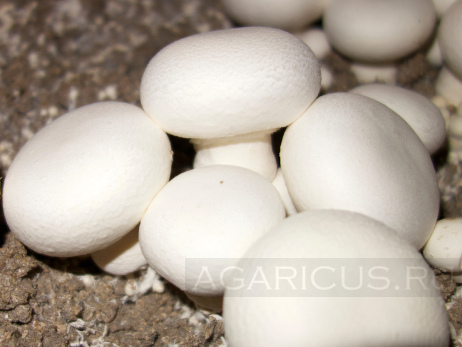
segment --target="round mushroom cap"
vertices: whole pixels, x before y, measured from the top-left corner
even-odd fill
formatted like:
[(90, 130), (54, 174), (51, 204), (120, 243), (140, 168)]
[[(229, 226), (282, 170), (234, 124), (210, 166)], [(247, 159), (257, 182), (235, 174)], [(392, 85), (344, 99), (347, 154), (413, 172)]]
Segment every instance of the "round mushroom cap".
[(331, 0), (325, 10), (323, 20), (324, 29), (332, 46), (342, 54), (354, 60), (366, 62), (391, 62), (402, 58), (422, 47), (430, 38), (436, 23), (436, 13), (431, 0)]
[(416, 133), (422, 141), (430, 154), (435, 153), (441, 146), (444, 142), (446, 137), (446, 128), (445, 121), (438, 107), (434, 105), (432, 101), (424, 96), (411, 90), (392, 85), (376, 84), (360, 85), (349, 92), (366, 96), (382, 103), (394, 111), (406, 121)]
[(225, 291), (220, 279), (221, 273), (228, 266), (232, 266), (244, 253), (252, 243), (285, 217), (284, 205), (277, 191), (268, 180), (251, 170), (235, 166), (215, 165), (192, 170), (175, 177), (164, 187), (154, 199), (143, 218), (140, 227), (140, 242), (142, 250), (151, 267), (163, 277), (181, 289), (193, 294), (219, 296)]
[(459, 80), (462, 80), (462, 35), (461, 37), (462, 29), (462, 0), (459, 0), (450, 7), (442, 18), (438, 33), (438, 39), (445, 65), (457, 76)]
[(144, 72), (141, 84), (141, 102), (144, 109), (166, 133), (187, 138), (211, 138), (224, 137), (280, 128), (293, 122), (306, 110), (319, 93), (321, 80), (319, 63), (308, 46), (295, 36), (279, 29), (255, 27), (233, 29), (216, 31), (190, 36), (170, 44), (153, 57)]
[(139, 269), (143, 266), (147, 264), (147, 261), (142, 253), (138, 238), (139, 226), (137, 226), (130, 232), (115, 243), (106, 248), (102, 249), (91, 254), (91, 257), (99, 268), (108, 273), (115, 275), (125, 275), (133, 272)]
[(462, 253), (462, 218), (446, 218), (438, 221), (433, 232), (428, 241), (423, 249), (423, 254), (428, 263), (434, 267), (444, 271), (460, 271), (460, 265)]
[(447, 346), (449, 342), (448, 319), (444, 303), (432, 271), (415, 248), (397, 235), (395, 231), (376, 221), (359, 214), (344, 211), (322, 210), (313, 210), (299, 213), (284, 220), (252, 245), (237, 266), (237, 278), (231, 278), (224, 295), (223, 315), (226, 338), (231, 346), (378, 346)]
[(106, 247), (120, 239), (137, 225), (153, 198), (169, 179), (172, 159), (171, 147), (167, 136), (139, 107), (119, 102), (101, 102), (79, 108), (60, 117), (42, 129), (25, 144), (13, 161), (5, 179), (3, 194), (3, 203), (6, 221), (16, 237), (28, 247), (39, 253), (52, 256), (73, 256), (87, 254)]
[(286, 30), (292, 30), (304, 27), (320, 18), (328, 0), (287, 0), (283, 1), (277, 0), (255, 0), (251, 1), (245, 0), (221, 0), (225, 11), (233, 20), (245, 26), (257, 26), (274, 27)]
[(282, 141), (281, 150), (281, 166), (288, 190), (298, 211), (313, 209), (338, 209), (358, 212), (382, 222), (397, 231), (403, 237), (419, 249), (424, 245), (432, 232), (437, 219), (439, 208), (439, 192), (435, 173), (430, 156), (422, 142), (406, 122), (393, 111), (381, 103), (365, 96), (349, 93), (333, 93), (318, 98), (302, 117), (287, 128)]

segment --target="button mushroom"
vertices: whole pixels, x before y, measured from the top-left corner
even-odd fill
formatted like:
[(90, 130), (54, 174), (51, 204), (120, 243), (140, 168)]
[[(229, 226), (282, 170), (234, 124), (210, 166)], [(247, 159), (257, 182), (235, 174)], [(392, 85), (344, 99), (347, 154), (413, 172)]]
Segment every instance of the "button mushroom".
[[(141, 102), (144, 109), (162, 129), (171, 134), (192, 139), (198, 152), (195, 166), (218, 164), (246, 165), (253, 162), (250, 168), (258, 172), (271, 181), (275, 178), (277, 167), (268, 136), (275, 130), (290, 124), (304, 112), (316, 97), (320, 89), (321, 74), (318, 62), (311, 50), (299, 39), (291, 34), (274, 28), (250, 27), (216, 31), (190, 36), (170, 44), (153, 57), (144, 72), (141, 84)], [(240, 145), (232, 137), (243, 134), (245, 144)], [(251, 133), (256, 133), (255, 145), (252, 145)], [(255, 168), (254, 163), (262, 163), (260, 168)], [(266, 159), (260, 160), (260, 155)], [(203, 148), (206, 153), (201, 154)]]
[(52, 256), (73, 256), (87, 254), (106, 247), (120, 239), (137, 225), (153, 198), (169, 179), (172, 159), (170, 144), (167, 136), (139, 107), (119, 102), (101, 102), (79, 108), (60, 117), (41, 130), (27, 142), (14, 159), (5, 178), (3, 194), (3, 205), (7, 223), (17, 238), (36, 252)]
[(394, 112), (379, 102), (363, 96), (349, 93), (335, 93), (319, 97), (299, 119), (287, 128), (282, 141), (281, 150), (281, 167), (288, 190), (298, 211), (325, 208), (342, 209), (361, 213), (378, 220), (395, 229), (402, 236), (419, 249), (424, 245), (434, 228), (439, 210), (439, 191), (432, 162), (427, 150), (416, 134), (405, 121)]

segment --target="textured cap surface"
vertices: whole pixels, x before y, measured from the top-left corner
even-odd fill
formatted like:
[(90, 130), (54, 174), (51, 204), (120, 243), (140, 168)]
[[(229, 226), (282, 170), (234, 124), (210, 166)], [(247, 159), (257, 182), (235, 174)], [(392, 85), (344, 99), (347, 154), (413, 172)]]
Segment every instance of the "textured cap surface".
[(194, 35), (177, 41), (162, 49), (149, 63), (144, 73), (141, 84), (141, 102), (144, 109), (166, 132), (182, 137), (191, 138), (210, 138), (223, 137), (283, 127), (291, 123), (303, 113), (318, 95), (321, 78), (319, 64), (311, 50), (299, 39), (293, 35), (278, 29), (257, 27), (249, 27), (223, 30)]
[(82, 107), (60, 117), (41, 130), (23, 147), (14, 160), (5, 179), (3, 198), (5, 215), (8, 225), (21, 242), (39, 253), (55, 256), (72, 256), (90, 253), (107, 246), (119, 239), (136, 226), (154, 196), (167, 182), (170, 174), (172, 157), (168, 136), (138, 107), (120, 102), (101, 102)]

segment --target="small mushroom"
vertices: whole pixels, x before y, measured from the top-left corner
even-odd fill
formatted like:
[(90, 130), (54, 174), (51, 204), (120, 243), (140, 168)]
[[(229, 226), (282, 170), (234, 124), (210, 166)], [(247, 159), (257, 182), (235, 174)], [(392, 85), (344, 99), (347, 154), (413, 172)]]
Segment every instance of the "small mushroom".
[(444, 63), (460, 81), (462, 78), (462, 37), (460, 34), (462, 31), (462, 0), (458, 0), (451, 5), (442, 18), (438, 33), (438, 39), (443, 57)]
[(324, 29), (331, 45), (342, 54), (356, 61), (372, 63), (389, 63), (400, 59), (414, 52), (424, 45), (430, 38), (436, 23), (436, 13), (431, 0), (331, 0), (325, 10), (323, 20)]
[(364, 84), (368, 83), (381, 82), (388, 84), (395, 84), (397, 76), (398, 70), (396, 64), (374, 64), (368, 63), (352, 62), (350, 68), (351, 71), (355, 76), (359, 84)]
[(285, 219), (254, 243), (236, 265), (235, 276), (229, 278), (224, 297), (223, 309), (224, 327), (227, 340), (231, 346), (275, 347), (285, 346), (447, 346), (449, 342), (449, 328), (447, 312), (432, 270), (414, 247), (397, 235), (395, 231), (376, 221), (360, 214), (343, 211), (323, 210), (305, 211)]
[(16, 237), (28, 247), (39, 253), (52, 256), (74, 256), (88, 254), (106, 247), (120, 239), (137, 225), (153, 198), (169, 179), (172, 160), (171, 148), (167, 135), (138, 107), (120, 102), (101, 102), (79, 108), (60, 117), (42, 129), (22, 148), (13, 161), (5, 178), (3, 194), (3, 205), (7, 223)]
[(256, 240), (285, 217), (284, 205), (277, 191), (270, 182), (251, 170), (235, 166), (215, 165), (185, 172), (174, 178), (165, 186), (153, 200), (141, 222), (140, 229), (140, 242), (142, 251), (152, 268), (161, 276), (189, 294), (200, 296), (221, 296), (224, 291), (224, 285), (221, 280), (220, 273), (227, 266), (232, 266)]
[(432, 234), (423, 249), (423, 255), (429, 264), (436, 268), (446, 272), (459, 272), (462, 270), (460, 266), (462, 253), (462, 218), (447, 218), (438, 221)]
[(444, 97), (450, 104), (457, 107), (462, 101), (462, 80), (455, 76), (447, 67), (443, 66), (439, 73), (437, 78), (435, 82), (435, 93), (440, 96)]
[[(300, 39), (289, 33), (274, 28), (249, 27), (217, 31), (190, 36), (170, 44), (153, 57), (144, 72), (141, 84), (141, 102), (144, 109), (162, 129), (173, 135), (193, 139), (197, 151), (206, 150), (206, 154), (198, 153), (197, 167), (205, 164), (230, 164), (229, 159), (233, 157), (233, 164), (239, 164), (234, 160), (241, 156), (246, 159), (240, 163), (251, 163), (254, 169), (272, 182), (277, 170), (275, 158), (270, 153), (269, 135), (275, 130), (291, 123), (307, 109), (319, 93), (321, 80), (319, 64), (312, 51)], [(243, 135), (247, 145), (239, 145), (231, 137)], [(252, 162), (261, 162), (261, 153), (265, 153), (265, 162), (258, 171)], [(256, 146), (250, 145), (252, 132), (256, 135)], [(256, 155), (250, 160), (249, 155), (256, 148)], [(221, 153), (227, 153), (222, 158)]]
[(120, 240), (106, 248), (95, 252), (91, 254), (91, 257), (97, 266), (105, 272), (115, 275), (126, 275), (135, 271), (147, 264), (147, 261), (142, 253), (138, 238), (139, 229), (139, 225), (121, 239)]
[(283, 1), (275, 0), (222, 0), (223, 7), (226, 12), (232, 19), (245, 26), (259, 26), (274, 27), (286, 30), (293, 30), (302, 28), (310, 24), (321, 18), (324, 9), (329, 0), (287, 0)]
[(434, 154), (441, 146), (445, 140), (446, 136), (446, 128), (445, 121), (439, 109), (428, 99), (419, 93), (401, 87), (381, 84), (366, 84), (355, 88), (349, 91), (352, 93), (363, 95), (380, 102), (394, 111), (406, 121), (416, 133), (422, 141), (430, 154)]
[(432, 232), (437, 219), (439, 208), (439, 192), (435, 173), (431, 159), (425, 146), (408, 124), (393, 111), (381, 103), (361, 95), (349, 93), (334, 93), (319, 97), (300, 118), (287, 128), (282, 141), (281, 150), (281, 167), (287, 187), (293, 202), (298, 211), (313, 209), (340, 209), (358, 212), (382, 222), (393, 229), (419, 249), (423, 246)]

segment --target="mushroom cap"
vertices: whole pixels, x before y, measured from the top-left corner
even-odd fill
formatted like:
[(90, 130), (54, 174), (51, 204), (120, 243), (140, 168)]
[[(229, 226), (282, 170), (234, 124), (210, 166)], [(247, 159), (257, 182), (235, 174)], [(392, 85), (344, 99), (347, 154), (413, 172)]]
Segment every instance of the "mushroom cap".
[(332, 46), (341, 53), (354, 60), (369, 62), (389, 62), (400, 59), (417, 50), (430, 38), (436, 23), (436, 13), (431, 0), (331, 0), (325, 10), (323, 20), (324, 29)]
[(445, 65), (457, 76), (459, 80), (462, 80), (462, 37), (460, 34), (462, 31), (462, 0), (458, 0), (447, 10), (441, 21), (438, 33), (438, 39)]
[(73, 256), (87, 254), (106, 247), (115, 242), (136, 226), (155, 195), (169, 179), (172, 159), (170, 144), (167, 136), (139, 107), (119, 102), (101, 102), (79, 108), (60, 117), (42, 129), (25, 144), (13, 161), (5, 179), (3, 194), (3, 204), (7, 224), (19, 240), (36, 252), (52, 256)]
[(462, 218), (446, 218), (438, 221), (433, 232), (428, 241), (423, 249), (423, 254), (428, 263), (434, 267), (444, 271), (460, 271), (460, 265), (462, 253)]
[(394, 112), (379, 102), (361, 95), (349, 93), (333, 93), (318, 98), (302, 117), (287, 128), (282, 141), (281, 150), (281, 166), (288, 190), (298, 211), (310, 209), (339, 209), (358, 212), (382, 222), (395, 230), (417, 248), (422, 248), (433, 230), (436, 222), (439, 208), (439, 192), (435, 173), (430, 156), (422, 142), (406, 122)]
[[(237, 265), (242, 275), (235, 279), (240, 286), (228, 286), (225, 292), (223, 310), (224, 325), (227, 341), (233, 346), (424, 346), (447, 346), (449, 341), (448, 320), (443, 300), (431, 269), (416, 249), (397, 235), (395, 231), (376, 221), (360, 214), (344, 211), (322, 210), (303, 211), (287, 218), (253, 244)], [(419, 283), (416, 279), (417, 272), (423, 281)], [(414, 269), (407, 274), (406, 268)], [(281, 268), (286, 272), (276, 272)], [(288, 285), (290, 279), (293, 286)]]
[(441, 69), (435, 82), (435, 93), (443, 97), (451, 104), (457, 107), (462, 101), (462, 79), (460, 79), (456, 76), (447, 68), (443, 65), (442, 69)]
[[(163, 277), (181, 289), (196, 295), (222, 295), (224, 288), (220, 281), (220, 273), (226, 266), (231, 265), (240, 258), (252, 243), (285, 217), (284, 205), (277, 191), (268, 180), (251, 170), (235, 166), (215, 165), (192, 170), (175, 177), (164, 187), (154, 199), (143, 218), (140, 227), (140, 242), (142, 250), (151, 267)], [(208, 274), (213, 283), (207, 282)]]
[(138, 238), (139, 226), (137, 226), (130, 232), (115, 243), (106, 248), (102, 249), (91, 254), (91, 257), (99, 268), (108, 273), (115, 275), (125, 275), (133, 272), (139, 269), (143, 266), (147, 264), (147, 261), (142, 253)]
[(295, 35), (308, 45), (318, 59), (321, 60), (327, 57), (332, 50), (329, 42), (325, 33), (322, 29), (318, 28), (310, 28), (301, 32), (295, 33)]
[(435, 106), (431, 100), (420, 94), (414, 91), (396, 86), (380, 84), (369, 84), (358, 86), (349, 92), (366, 96), (382, 103), (394, 111), (406, 121), (416, 133), (422, 141), (430, 154), (435, 153), (441, 146), (444, 142), (446, 137), (446, 128), (445, 121), (439, 109)]
[(283, 1), (277, 0), (255, 0), (251, 1), (245, 0), (221, 0), (225, 11), (233, 20), (245, 26), (257, 26), (274, 27), (286, 30), (292, 30), (304, 27), (320, 18), (328, 0), (287, 0)]
[(153, 57), (143, 75), (140, 92), (142, 106), (161, 128), (174, 135), (187, 138), (217, 138), (280, 128), (293, 122), (306, 110), (319, 93), (321, 78), (319, 64), (312, 51), (299, 39), (293, 35), (278, 29), (257, 27), (247, 27), (227, 30), (221, 30), (190, 36), (170, 44)]
[(444, 17), (443, 16), (453, 3), (457, 1), (458, 0), (433, 0), (433, 2), (438, 18)]

